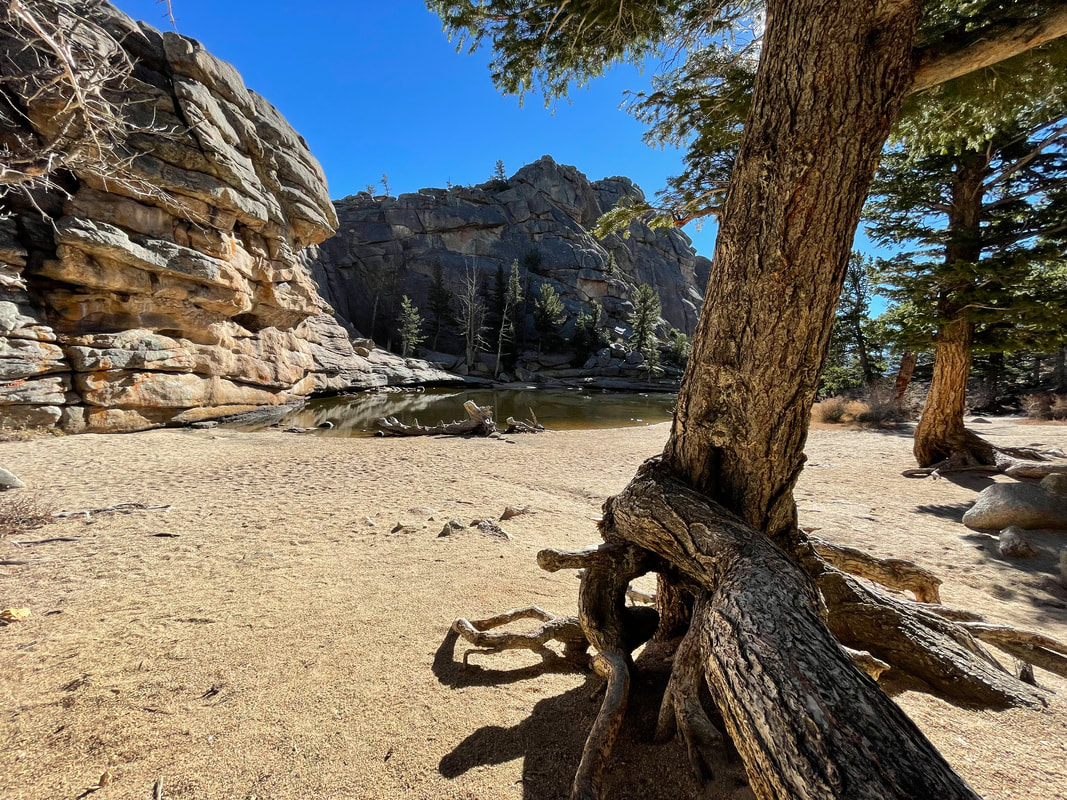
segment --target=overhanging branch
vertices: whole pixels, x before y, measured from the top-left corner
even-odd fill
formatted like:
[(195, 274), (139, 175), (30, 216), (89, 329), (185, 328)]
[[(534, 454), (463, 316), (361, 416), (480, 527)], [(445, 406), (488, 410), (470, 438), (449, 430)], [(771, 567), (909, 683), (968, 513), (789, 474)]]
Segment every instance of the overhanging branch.
[(926, 48), (916, 52), (916, 67), (910, 93), (918, 92), (1003, 61), (1067, 35), (1067, 4), (1038, 18), (981, 39), (959, 50), (945, 54), (940, 47)]

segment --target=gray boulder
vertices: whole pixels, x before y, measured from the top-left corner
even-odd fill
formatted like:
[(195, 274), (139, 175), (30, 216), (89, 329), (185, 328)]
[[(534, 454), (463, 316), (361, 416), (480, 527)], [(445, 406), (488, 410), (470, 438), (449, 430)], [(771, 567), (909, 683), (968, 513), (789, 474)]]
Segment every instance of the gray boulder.
[(16, 476), (12, 473), (5, 469), (0, 468), (0, 491), (6, 491), (12, 489), (16, 489), (25, 488), (25, 484)]
[(1038, 484), (1016, 483), (996, 483), (979, 493), (974, 506), (963, 515), (963, 524), (977, 530), (1002, 530), (1013, 526), (1025, 529), (1067, 529), (1067, 494), (1064, 490), (1065, 476), (1049, 475)]

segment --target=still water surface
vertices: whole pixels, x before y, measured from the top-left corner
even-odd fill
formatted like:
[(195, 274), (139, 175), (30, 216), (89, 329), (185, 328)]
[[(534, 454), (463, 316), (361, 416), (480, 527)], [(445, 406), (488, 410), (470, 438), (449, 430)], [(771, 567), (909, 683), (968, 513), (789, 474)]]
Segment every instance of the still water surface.
[(427, 426), (443, 420), (447, 422), (466, 418), (462, 403), (471, 399), (480, 406), (493, 405), (498, 424), (512, 416), (520, 420), (531, 420), (531, 408), (541, 424), (552, 430), (607, 428), (647, 425), (670, 420), (677, 395), (672, 393), (635, 393), (569, 390), (453, 389), (435, 389), (420, 393), (408, 392), (398, 393), (364, 394), (315, 399), (285, 419), (284, 426), (315, 427), (327, 421), (332, 422), (335, 428), (321, 431), (322, 435), (345, 436), (366, 436), (376, 432), (376, 419), (393, 415), (408, 425), (417, 420)]

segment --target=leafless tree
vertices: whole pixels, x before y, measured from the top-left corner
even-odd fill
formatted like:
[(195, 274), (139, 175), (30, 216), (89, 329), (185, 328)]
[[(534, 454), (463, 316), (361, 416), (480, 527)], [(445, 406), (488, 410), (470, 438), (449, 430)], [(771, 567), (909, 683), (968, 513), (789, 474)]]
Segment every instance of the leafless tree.
[(141, 179), (131, 167), (135, 155), (125, 143), (135, 131), (167, 136), (181, 133), (152, 123), (134, 124), (128, 111), (132, 96), (134, 63), (120, 40), (102, 26), (94, 11), (101, 4), (96, 0), (0, 0), (0, 199), (16, 192), (31, 200), (37, 190), (68, 192), (65, 174), (92, 175), (105, 184), (120, 185), (135, 196), (151, 196), (161, 191)]

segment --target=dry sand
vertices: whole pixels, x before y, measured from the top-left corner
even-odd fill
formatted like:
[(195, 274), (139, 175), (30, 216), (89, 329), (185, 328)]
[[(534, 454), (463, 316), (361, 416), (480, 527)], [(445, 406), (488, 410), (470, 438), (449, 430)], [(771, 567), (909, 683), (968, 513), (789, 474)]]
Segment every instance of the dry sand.
[[(534, 563), (539, 547), (593, 544), (600, 502), (624, 486), (642, 460), (661, 449), (669, 428), (661, 426), (516, 437), (516, 442), (444, 439), (357, 439), (187, 430), (39, 439), (0, 445), (0, 464), (18, 474), (46, 502), (69, 511), (130, 501), (171, 505), (171, 509), (68, 519), (0, 542), (0, 607), (28, 607), (29, 619), (0, 629), (0, 799), (77, 798), (109, 771), (111, 779), (92, 799), (149, 798), (161, 777), (164, 798), (553, 798), (565, 796), (584, 738), (598, 707), (597, 681), (583, 674), (544, 672), (534, 655), (472, 656), (473, 669), (459, 670), (445, 633), (455, 616), (480, 617), (532, 602), (560, 613), (574, 613), (576, 581), (572, 574), (545, 574)], [(1067, 534), (1036, 535), (1042, 556), (1026, 563), (999, 558), (992, 538), (969, 531), (957, 521), (986, 478), (932, 481), (900, 478), (910, 461), (908, 433), (838, 430), (813, 430), (798, 496), (802, 522), (825, 538), (915, 560), (944, 577), (943, 602), (980, 610), (990, 618), (1067, 639), (1067, 596), (1052, 583), (1055, 548), (1067, 544)], [(968, 711), (917, 693), (896, 698), (958, 770), (987, 798), (1067, 798), (1067, 682), (1038, 670), (1038, 682), (1057, 691), (1048, 710)], [(612, 796), (650, 800), (695, 797), (679, 747), (646, 744), (648, 709), (620, 737)], [(528, 505), (538, 512), (501, 523), (515, 540), (499, 542), (472, 531), (438, 539), (446, 520), (498, 517), (506, 505)], [(1067, 427), (1019, 426), (1010, 421), (980, 426), (997, 443), (1067, 445)], [(392, 534), (401, 520), (415, 525)]]

